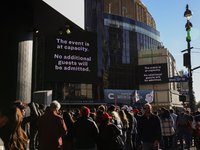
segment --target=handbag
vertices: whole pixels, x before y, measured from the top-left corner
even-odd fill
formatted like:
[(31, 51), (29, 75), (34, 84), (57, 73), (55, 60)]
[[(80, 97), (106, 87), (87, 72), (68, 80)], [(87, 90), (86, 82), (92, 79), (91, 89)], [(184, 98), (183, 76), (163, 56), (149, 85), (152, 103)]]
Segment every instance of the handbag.
[(195, 119), (193, 119), (192, 124), (192, 128), (195, 129), (196, 129), (196, 124)]
[(114, 144), (116, 149), (119, 150), (123, 150), (124, 143), (121, 138), (120, 136), (115, 136), (114, 139)]

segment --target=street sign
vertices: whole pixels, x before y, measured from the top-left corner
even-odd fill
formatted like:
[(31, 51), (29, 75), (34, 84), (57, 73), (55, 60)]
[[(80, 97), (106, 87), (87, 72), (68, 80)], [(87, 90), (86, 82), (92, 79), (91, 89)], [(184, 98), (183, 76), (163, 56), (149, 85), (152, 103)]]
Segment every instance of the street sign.
[(189, 94), (189, 92), (187, 91), (180, 91), (179, 94)]
[(168, 78), (168, 82), (187, 82), (187, 77), (183, 77), (175, 76), (176, 77)]

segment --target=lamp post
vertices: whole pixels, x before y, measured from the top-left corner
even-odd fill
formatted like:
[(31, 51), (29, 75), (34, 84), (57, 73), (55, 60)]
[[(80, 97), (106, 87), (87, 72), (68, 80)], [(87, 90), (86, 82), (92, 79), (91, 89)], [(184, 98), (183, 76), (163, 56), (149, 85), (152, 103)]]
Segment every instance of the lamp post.
[(191, 42), (190, 32), (192, 27), (192, 23), (190, 22), (190, 18), (191, 18), (193, 13), (188, 9), (189, 5), (188, 7), (188, 3), (186, 6), (186, 11), (184, 13), (184, 17), (186, 17), (187, 21), (186, 25), (185, 26), (187, 33), (186, 42), (187, 40), (188, 46), (187, 50), (188, 52), (188, 71), (189, 87), (189, 101), (192, 113), (193, 111), (194, 113), (193, 94), (192, 79), (191, 59), (191, 53), (190, 40)]

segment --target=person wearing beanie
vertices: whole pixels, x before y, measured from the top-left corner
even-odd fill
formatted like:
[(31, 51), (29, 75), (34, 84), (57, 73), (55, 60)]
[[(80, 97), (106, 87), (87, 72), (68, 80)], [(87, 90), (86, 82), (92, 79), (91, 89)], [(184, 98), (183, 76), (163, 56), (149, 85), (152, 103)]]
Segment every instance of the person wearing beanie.
[(83, 107), (81, 111), (81, 115), (74, 124), (73, 128), (74, 144), (75, 149), (78, 150), (96, 150), (95, 145), (97, 143), (98, 133), (99, 135), (99, 130), (95, 122), (89, 117), (90, 113), (90, 109), (87, 107)]

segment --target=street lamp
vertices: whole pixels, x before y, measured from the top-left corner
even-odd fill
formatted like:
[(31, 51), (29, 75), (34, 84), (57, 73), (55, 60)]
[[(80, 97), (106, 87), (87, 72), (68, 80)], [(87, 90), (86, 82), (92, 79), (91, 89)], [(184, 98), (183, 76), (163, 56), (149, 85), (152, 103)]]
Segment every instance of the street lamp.
[(191, 50), (190, 43), (191, 39), (190, 32), (192, 27), (192, 23), (190, 22), (190, 18), (191, 18), (193, 13), (188, 9), (189, 5), (188, 7), (188, 3), (186, 6), (186, 11), (184, 13), (184, 17), (186, 17), (187, 21), (186, 25), (185, 26), (187, 33), (186, 42), (187, 40), (188, 46), (188, 50), (187, 48), (188, 54), (187, 53), (188, 57), (188, 71), (189, 75), (188, 73), (189, 85), (189, 101), (192, 113), (193, 111), (194, 113), (193, 96), (193, 92), (192, 81), (192, 77), (191, 62)]

